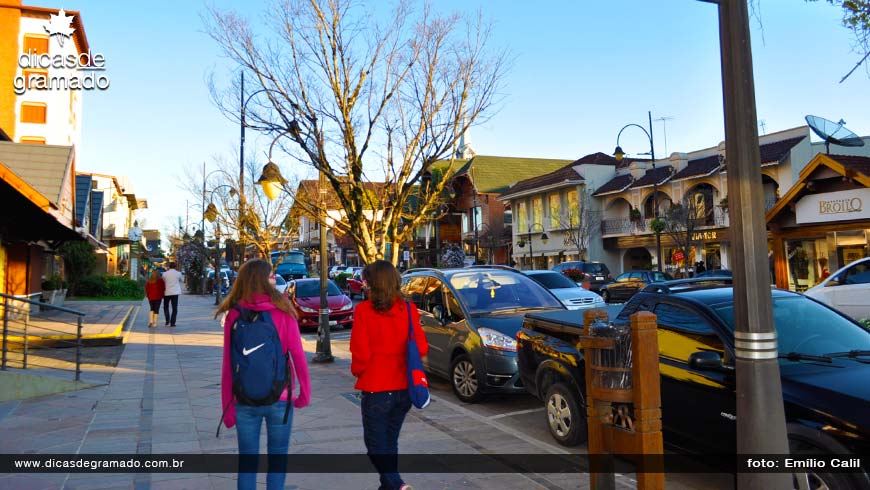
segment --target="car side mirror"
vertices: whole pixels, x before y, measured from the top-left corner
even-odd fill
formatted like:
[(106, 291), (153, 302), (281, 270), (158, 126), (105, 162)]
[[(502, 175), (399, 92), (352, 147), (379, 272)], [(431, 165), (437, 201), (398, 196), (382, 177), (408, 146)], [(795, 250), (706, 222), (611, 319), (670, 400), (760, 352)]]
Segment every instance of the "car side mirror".
[(691, 354), (689, 358), (689, 366), (694, 369), (701, 371), (721, 371), (726, 370), (719, 353), (711, 351), (699, 351)]

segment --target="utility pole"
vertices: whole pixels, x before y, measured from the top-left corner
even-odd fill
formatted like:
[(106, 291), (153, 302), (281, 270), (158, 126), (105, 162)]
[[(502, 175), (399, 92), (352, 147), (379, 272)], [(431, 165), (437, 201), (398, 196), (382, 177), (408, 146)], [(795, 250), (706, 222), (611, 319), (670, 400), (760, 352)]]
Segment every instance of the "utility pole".
[[(777, 338), (773, 324), (767, 253), (767, 239), (761, 178), (757, 120), (747, 0), (719, 0), (718, 4), (727, 161), (727, 180), (730, 209), (730, 232), (733, 248), (733, 276), (735, 341), (737, 453), (742, 455), (763, 454), (785, 454), (789, 452), (778, 361)], [(739, 489), (763, 489), (775, 490), (792, 488), (792, 475), (785, 473), (738, 473), (736, 482)]]
[[(202, 236), (202, 245), (204, 249), (206, 245), (206, 238), (204, 224), (205, 220), (206, 200), (206, 165), (204, 161), (202, 171), (203, 175), (202, 190), (202, 204), (201, 225), (200, 229)], [(206, 262), (207, 260), (207, 254), (203, 254), (202, 261), (202, 278), (201, 282), (202, 288), (202, 294), (206, 294), (207, 274)]]
[(242, 237), (242, 229), (244, 221), (244, 208), (245, 204), (244, 191), (244, 156), (245, 134), (246, 123), (245, 120), (245, 109), (244, 70), (241, 74), (240, 97), (240, 104), (241, 108), (240, 115), (240, 142), (239, 165), (239, 209), (238, 213), (239, 219), (239, 244), (241, 244), (241, 251), (239, 259), (239, 267), (243, 263), (245, 254), (245, 248)]

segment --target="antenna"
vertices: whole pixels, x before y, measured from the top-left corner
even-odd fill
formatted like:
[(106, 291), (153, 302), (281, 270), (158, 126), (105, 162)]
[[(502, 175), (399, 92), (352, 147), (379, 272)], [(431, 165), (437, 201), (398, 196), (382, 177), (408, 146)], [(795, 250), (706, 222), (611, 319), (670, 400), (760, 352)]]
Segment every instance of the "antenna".
[(664, 116), (662, 117), (656, 118), (655, 121), (661, 121), (663, 125), (664, 144), (665, 150), (665, 155), (669, 155), (668, 151), (667, 150), (667, 138), (666, 125), (667, 121), (672, 120), (675, 118), (672, 116)]
[(820, 137), (825, 141), (826, 147), (826, 154), (830, 154), (830, 143), (837, 145), (847, 147), (860, 147), (865, 145), (864, 140), (851, 131), (845, 128), (845, 122), (842, 118), (836, 123), (818, 116), (808, 115), (805, 118), (810, 128)]
[(758, 121), (759, 128), (760, 126), (762, 133), (762, 134), (766, 134), (766, 121), (763, 119), (762, 119)]

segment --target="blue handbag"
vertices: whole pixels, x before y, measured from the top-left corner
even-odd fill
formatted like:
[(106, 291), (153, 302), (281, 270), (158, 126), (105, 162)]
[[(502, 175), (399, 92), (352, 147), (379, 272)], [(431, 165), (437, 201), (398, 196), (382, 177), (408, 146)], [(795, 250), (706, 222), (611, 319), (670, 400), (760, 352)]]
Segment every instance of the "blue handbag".
[(406, 301), (406, 306), (408, 313), (408, 320), (409, 330), (407, 346), (407, 367), (409, 380), (408, 389), (411, 401), (414, 406), (419, 409), (425, 408), (430, 402), (429, 383), (424, 371), (420, 353), (416, 342), (415, 337), (411, 313), (411, 304)]

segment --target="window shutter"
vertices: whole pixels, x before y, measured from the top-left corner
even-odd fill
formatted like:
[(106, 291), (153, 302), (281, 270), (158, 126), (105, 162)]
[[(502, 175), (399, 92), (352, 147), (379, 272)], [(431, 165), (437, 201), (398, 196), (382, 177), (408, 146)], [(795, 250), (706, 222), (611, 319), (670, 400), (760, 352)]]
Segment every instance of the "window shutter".
[(43, 103), (30, 103), (26, 102), (21, 104), (21, 123), (30, 123), (45, 124), (47, 119), (47, 105)]
[(24, 51), (27, 55), (33, 52), (38, 55), (41, 54), (49, 54), (49, 40), (48, 36), (44, 36), (24, 35)]

